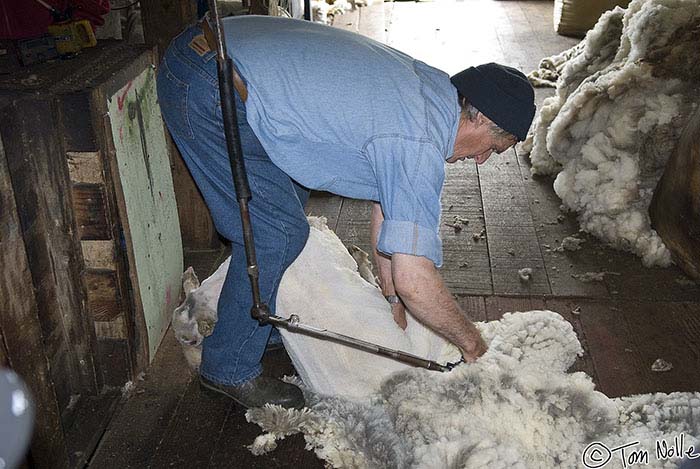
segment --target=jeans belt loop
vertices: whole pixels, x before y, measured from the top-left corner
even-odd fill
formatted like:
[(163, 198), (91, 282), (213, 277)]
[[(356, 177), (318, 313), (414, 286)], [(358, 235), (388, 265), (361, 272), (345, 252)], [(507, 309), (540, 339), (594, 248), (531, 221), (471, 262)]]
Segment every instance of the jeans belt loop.
[[(200, 20), (199, 25), (203, 32), (207, 43), (209, 47), (212, 51), (216, 51), (217, 49), (216, 39), (208, 20), (208, 15)], [(248, 92), (245, 83), (237, 72), (235, 65), (232, 68), (234, 86), (242, 101), (245, 102), (248, 96)]]

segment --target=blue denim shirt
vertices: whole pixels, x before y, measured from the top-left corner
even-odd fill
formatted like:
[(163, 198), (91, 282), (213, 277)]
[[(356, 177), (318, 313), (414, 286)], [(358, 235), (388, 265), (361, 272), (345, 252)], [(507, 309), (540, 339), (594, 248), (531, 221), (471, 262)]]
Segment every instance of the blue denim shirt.
[(343, 196), (380, 202), (385, 217), (376, 248), (385, 254), (402, 253), (427, 257), (439, 267), (442, 263), (442, 245), (439, 237), (440, 203), (445, 161), (453, 152), (459, 116), (457, 93), (446, 74), (387, 46), (357, 34), (309, 22), (272, 17), (243, 16), (223, 19), (227, 48), (247, 85), (249, 94), (246, 107), (248, 121), (272, 161), (293, 179), (308, 188), (327, 191)]

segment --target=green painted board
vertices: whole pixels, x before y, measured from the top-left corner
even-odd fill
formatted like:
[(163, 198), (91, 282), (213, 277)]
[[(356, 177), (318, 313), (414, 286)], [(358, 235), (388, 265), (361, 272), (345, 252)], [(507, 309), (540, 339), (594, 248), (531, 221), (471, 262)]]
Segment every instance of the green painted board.
[(108, 99), (108, 107), (123, 198), (122, 220), (125, 230), (125, 240), (129, 244), (130, 268), (136, 270), (130, 275), (139, 292), (135, 297), (140, 300), (148, 335), (149, 360), (153, 359), (156, 350), (169, 324), (171, 314), (179, 297), (183, 267), (182, 244), (176, 202), (166, 140), (161, 115), (157, 102), (154, 69), (150, 66)]

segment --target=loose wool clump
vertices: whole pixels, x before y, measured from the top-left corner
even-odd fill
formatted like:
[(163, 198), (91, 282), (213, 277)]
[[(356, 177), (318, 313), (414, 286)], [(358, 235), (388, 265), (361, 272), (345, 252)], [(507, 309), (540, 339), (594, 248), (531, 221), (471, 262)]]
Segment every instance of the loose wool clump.
[(530, 155), (533, 174), (557, 174), (553, 188), (568, 209), (578, 212), (581, 228), (616, 247), (638, 254), (646, 266), (668, 266), (671, 261), (670, 253), (658, 235), (651, 227), (648, 211), (654, 189), (684, 125), (699, 102), (700, 64), (700, 9), (696, 0), (633, 0), (625, 11), (619, 7), (605, 13), (580, 45), (574, 47), (557, 83), (556, 94), (544, 101), (532, 127), (531, 138), (523, 147)]
[[(302, 432), (310, 448), (332, 468), (434, 468), (463, 467), (488, 469), (579, 467), (589, 445), (597, 441), (611, 448), (636, 441), (653, 454), (656, 439), (673, 443), (673, 438), (684, 432), (687, 445), (697, 445), (700, 432), (700, 393), (655, 394), (612, 399), (595, 390), (592, 380), (585, 373), (566, 373), (583, 350), (570, 323), (552, 311), (533, 311), (506, 314), (500, 320), (477, 324), (490, 350), (473, 364), (463, 364), (446, 373), (418, 369), (339, 344), (281, 330), (284, 344), (301, 378), (291, 381), (303, 388), (308, 406), (300, 411), (271, 405), (247, 411), (247, 419), (260, 425), (264, 432), (248, 447), (256, 456), (276, 449), (277, 440)], [(377, 288), (360, 277), (354, 259), (322, 219), (310, 218), (310, 237), (304, 250), (284, 275), (277, 299), (277, 313), (282, 316), (297, 315), (302, 323), (339, 332), (442, 362), (454, 361), (460, 354), (453, 346), (409, 316), (405, 332), (394, 323), (390, 307)], [(173, 325), (180, 340), (199, 342), (201, 336), (187, 331), (211, 320), (226, 269), (222, 269), (193, 289), (178, 311)], [(677, 458), (660, 461), (651, 456), (648, 467), (676, 468)], [(613, 458), (605, 468), (621, 468), (620, 460)]]

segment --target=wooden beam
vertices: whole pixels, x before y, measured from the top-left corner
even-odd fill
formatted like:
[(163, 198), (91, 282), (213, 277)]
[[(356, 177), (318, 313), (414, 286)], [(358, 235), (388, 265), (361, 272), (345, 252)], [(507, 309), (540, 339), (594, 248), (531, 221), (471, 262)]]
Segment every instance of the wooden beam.
[[(125, 319), (127, 341), (129, 345), (131, 370), (133, 377), (147, 368), (149, 361), (147, 329), (143, 312), (139, 305), (141, 304), (138, 294), (138, 288), (133, 289), (128, 286), (136, 281), (134, 274), (130, 272), (127, 253), (122, 250), (116, 259), (117, 275), (120, 291), (124, 292), (123, 299), (126, 309)], [(106, 180), (118, 181), (118, 171), (111, 163), (115, 158), (115, 152), (109, 117), (104, 111), (107, 97), (97, 92), (92, 105), (96, 115), (103, 115), (102, 123), (96, 126), (100, 148), (104, 149), (105, 155), (104, 168)], [(110, 213), (118, 213), (118, 190), (113, 183), (107, 187), (108, 191), (107, 201), (110, 206)], [(121, 220), (113, 219), (111, 228), (114, 236), (120, 236), (127, 227), (123, 226)]]
[(44, 342), (35, 350), (45, 350), (51, 363), (50, 369), (55, 383), (61, 408), (67, 408), (72, 394), (97, 394), (98, 385), (94, 362), (95, 344), (93, 327), (88, 322), (84, 308), (86, 297), (81, 278), (82, 261), (72, 208), (69, 173), (56, 129), (55, 110), (52, 100), (27, 98), (15, 102), (0, 120), (0, 136), (3, 140), (8, 171), (17, 204), (18, 226), (22, 233), (37, 304)]
[(0, 346), (0, 363), (9, 365), (24, 379), (31, 390), (36, 404), (36, 415), (34, 435), (31, 447), (32, 458), (38, 467), (48, 467), (63, 468), (68, 465), (67, 453), (61, 425), (60, 412), (47, 358), (43, 353), (43, 336), (38, 317), (38, 309), (34, 293), (32, 278), (22, 236), (15, 198), (4, 151), (0, 139), (0, 212), (2, 219), (0, 226), (0, 268), (0, 335), (2, 339)]

